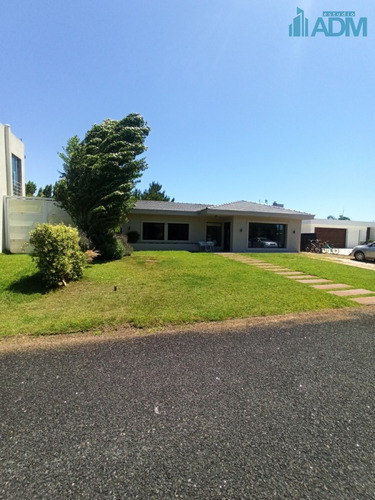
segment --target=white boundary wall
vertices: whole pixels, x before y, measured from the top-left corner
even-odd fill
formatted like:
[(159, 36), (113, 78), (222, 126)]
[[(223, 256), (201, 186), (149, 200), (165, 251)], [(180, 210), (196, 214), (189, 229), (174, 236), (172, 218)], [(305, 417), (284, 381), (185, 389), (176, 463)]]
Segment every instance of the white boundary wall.
[(46, 223), (57, 224), (61, 222), (68, 225), (73, 225), (71, 218), (66, 212), (56, 204), (54, 200), (49, 198), (27, 197), (9, 197), (4, 197), (5, 249), (13, 253), (31, 253), (31, 247), (29, 243), (29, 233), (38, 223)]

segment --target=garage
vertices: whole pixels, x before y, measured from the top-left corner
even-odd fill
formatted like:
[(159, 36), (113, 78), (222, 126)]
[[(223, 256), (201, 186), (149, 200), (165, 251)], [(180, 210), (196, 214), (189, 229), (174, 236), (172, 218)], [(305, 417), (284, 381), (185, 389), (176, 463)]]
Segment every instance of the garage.
[(340, 228), (330, 228), (316, 227), (315, 230), (316, 238), (322, 241), (327, 241), (334, 246), (338, 248), (346, 248), (346, 229)]

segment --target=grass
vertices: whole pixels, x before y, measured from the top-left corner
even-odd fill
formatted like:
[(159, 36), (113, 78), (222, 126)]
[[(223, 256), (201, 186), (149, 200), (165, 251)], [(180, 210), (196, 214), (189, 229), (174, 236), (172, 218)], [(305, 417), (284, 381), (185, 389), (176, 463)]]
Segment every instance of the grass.
[(253, 254), (252, 256), (265, 262), (275, 264), (296, 271), (301, 271), (307, 274), (317, 275), (319, 278), (323, 278), (331, 280), (335, 283), (342, 283), (347, 284), (356, 288), (364, 288), (375, 292), (375, 272), (364, 269), (335, 263), (331, 261), (329, 256), (321, 258), (317, 257), (313, 258), (302, 254)]
[[(136, 252), (130, 257), (114, 262), (91, 265), (86, 271), (83, 281), (71, 283), (68, 287), (46, 292), (44, 291), (32, 260), (28, 255), (0, 255), (0, 337), (21, 334), (35, 335), (79, 331), (94, 329), (97, 334), (104, 325), (127, 325), (142, 328), (161, 327), (170, 324), (178, 324), (280, 314), (349, 306), (354, 304), (347, 299), (334, 296), (269, 272), (212, 254), (180, 252)], [(340, 282), (375, 290), (374, 276), (372, 272), (328, 262), (320, 262), (298, 255), (262, 255), (259, 258)]]

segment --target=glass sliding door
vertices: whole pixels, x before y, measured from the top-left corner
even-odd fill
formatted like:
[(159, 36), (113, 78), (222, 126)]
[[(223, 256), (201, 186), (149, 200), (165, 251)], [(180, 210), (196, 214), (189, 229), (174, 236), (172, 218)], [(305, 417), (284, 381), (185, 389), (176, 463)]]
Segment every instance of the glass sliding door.
[(263, 223), (255, 223), (249, 222), (248, 245), (249, 248), (286, 248), (287, 228), (287, 224)]
[(207, 223), (206, 228), (206, 241), (210, 241), (215, 243), (213, 244), (220, 247), (222, 244), (222, 224), (220, 223)]

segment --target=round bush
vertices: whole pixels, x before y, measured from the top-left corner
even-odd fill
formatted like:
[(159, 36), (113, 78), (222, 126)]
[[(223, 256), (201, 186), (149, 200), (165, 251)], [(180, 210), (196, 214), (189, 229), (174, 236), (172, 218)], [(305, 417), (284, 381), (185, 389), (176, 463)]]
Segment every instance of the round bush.
[(86, 258), (79, 245), (79, 235), (77, 229), (63, 224), (55, 225), (45, 223), (43, 224), (38, 224), (35, 229), (30, 232), (30, 243), (34, 246), (32, 254), (36, 261), (40, 273), (45, 284), (49, 287), (57, 286), (62, 284), (65, 285), (70, 281), (82, 279), (84, 269), (86, 264)]
[(113, 260), (120, 260), (125, 254), (125, 250), (124, 246), (120, 240), (113, 235), (107, 235), (107, 238), (103, 241), (100, 242), (97, 246), (101, 259), (110, 261)]

